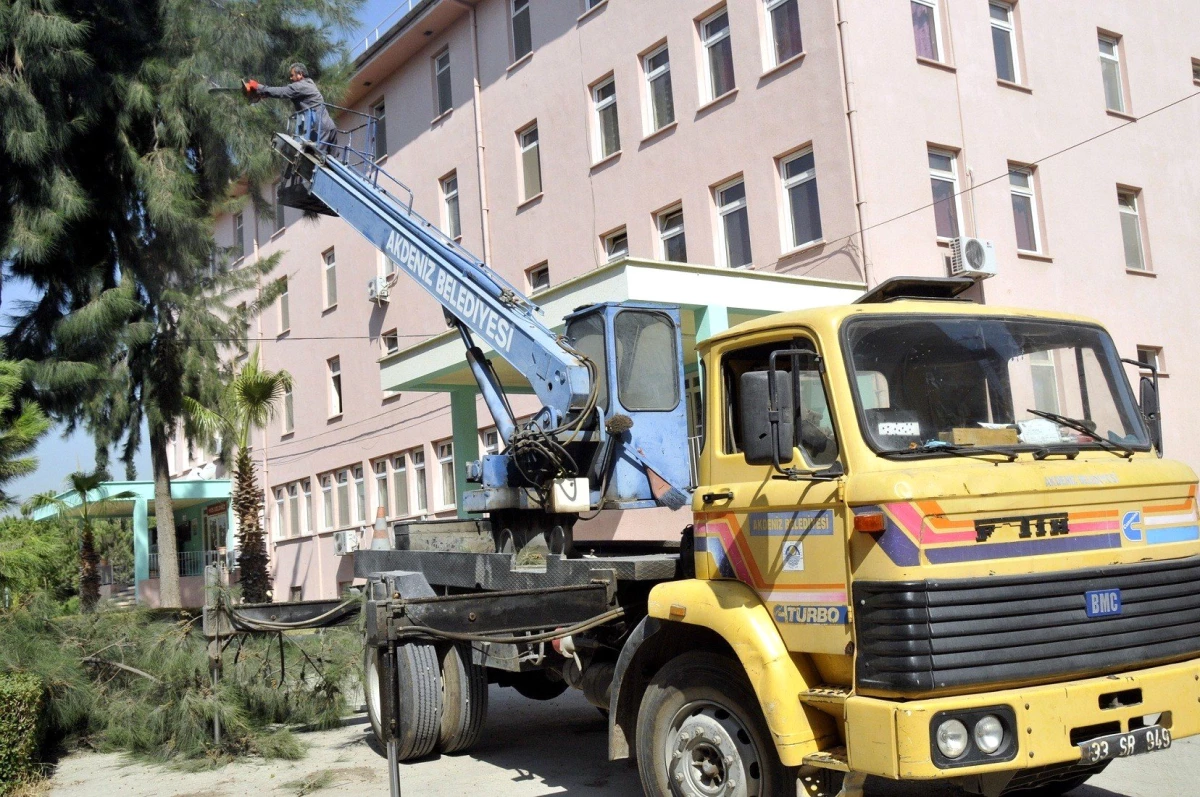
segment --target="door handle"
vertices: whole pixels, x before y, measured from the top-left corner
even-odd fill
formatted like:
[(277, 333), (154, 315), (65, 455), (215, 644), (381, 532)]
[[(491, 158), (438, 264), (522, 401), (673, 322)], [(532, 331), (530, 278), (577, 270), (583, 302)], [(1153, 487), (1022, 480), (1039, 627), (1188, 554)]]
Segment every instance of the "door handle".
[(702, 498), (703, 503), (710, 504), (718, 500), (727, 501), (731, 501), (735, 498), (733, 491), (728, 489), (723, 491), (703, 493)]

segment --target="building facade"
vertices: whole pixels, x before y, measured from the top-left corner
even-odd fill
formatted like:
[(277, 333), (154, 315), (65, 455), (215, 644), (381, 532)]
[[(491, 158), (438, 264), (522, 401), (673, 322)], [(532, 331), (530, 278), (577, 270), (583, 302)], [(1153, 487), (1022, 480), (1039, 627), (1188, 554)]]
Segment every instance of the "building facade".
[[(893, 275), (946, 275), (953, 239), (968, 235), (993, 242), (998, 272), (976, 291), (989, 304), (1067, 310), (1098, 318), (1110, 328), (1123, 356), (1154, 361), (1162, 372), (1167, 453), (1200, 466), (1200, 432), (1188, 422), (1197, 344), (1192, 310), (1200, 229), (1200, 98), (1200, 5), (1182, 0), (1150, 5), (1101, 0), (1059, 2), (963, 0), (641, 0), (409, 0), (357, 54), (346, 106), (381, 118), (378, 157), (386, 172), (413, 189), (414, 209), (536, 298), (552, 327), (579, 303), (635, 298), (681, 304), (688, 344), (756, 314), (846, 301)], [(333, 556), (333, 532), (370, 526), (380, 506), (388, 518), (453, 516), (464, 485), (462, 464), (498, 444), (438, 305), (339, 218), (310, 221), (291, 208), (258, 215), (249, 207), (217, 221), (218, 243), (251, 260), (283, 253), (273, 278), (288, 281), (286, 295), (255, 323), (265, 367), (290, 371), (296, 383), (280, 417), (256, 439), (255, 453), (266, 495), (277, 599), (331, 597), (352, 580), (348, 560)], [(577, 539), (672, 540), (688, 519), (665, 511), (580, 523)], [(205, 459), (178, 446), (175, 472), (189, 475)], [(384, 277), (388, 300), (368, 300), (368, 282)], [(519, 378), (501, 368), (503, 381), (519, 391)]]

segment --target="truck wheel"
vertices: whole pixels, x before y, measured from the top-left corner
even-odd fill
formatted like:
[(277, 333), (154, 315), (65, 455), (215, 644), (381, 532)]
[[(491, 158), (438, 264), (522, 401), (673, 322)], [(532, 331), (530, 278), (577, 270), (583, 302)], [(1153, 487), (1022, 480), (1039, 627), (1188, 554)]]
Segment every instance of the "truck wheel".
[[(398, 749), (399, 760), (403, 761), (422, 757), (432, 752), (439, 739), (442, 716), (442, 686), (436, 650), (432, 645), (407, 643), (397, 645), (397, 685), (399, 690)], [(370, 646), (364, 651), (364, 696), (373, 733), (381, 746), (387, 746), (381, 722), (381, 707), (384, 696), (380, 680), (381, 649)]]
[(685, 653), (666, 664), (653, 678), (644, 695), (639, 709), (636, 738), (638, 768), (645, 793), (650, 797), (769, 797), (796, 791), (796, 770), (785, 768), (779, 760), (754, 693), (738, 662), (722, 655), (695, 651)]
[(364, 700), (371, 728), (376, 740), (381, 746), (385, 745), (380, 718), (381, 714), (381, 697), (379, 663), (380, 665), (379, 649), (368, 644), (364, 649), (363, 668), (364, 672), (363, 681)]
[(441, 658), (442, 701), (443, 707), (438, 749), (447, 754), (467, 751), (477, 742), (486, 719), (488, 702), (488, 678), (486, 668), (472, 662), (470, 647), (466, 645), (449, 645), (442, 651)]

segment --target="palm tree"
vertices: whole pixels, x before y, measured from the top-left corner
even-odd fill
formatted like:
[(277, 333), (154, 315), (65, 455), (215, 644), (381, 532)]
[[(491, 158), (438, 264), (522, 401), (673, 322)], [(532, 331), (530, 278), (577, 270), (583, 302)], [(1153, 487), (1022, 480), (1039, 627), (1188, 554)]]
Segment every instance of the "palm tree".
[(191, 397), (183, 399), (189, 424), (197, 435), (211, 440), (224, 433), (232, 437), (230, 441), (236, 449), (232, 498), (237, 519), (240, 546), (239, 561), (244, 598), (250, 602), (266, 602), (270, 588), (265, 540), (262, 526), (263, 496), (258, 486), (255, 467), (251, 455), (251, 431), (265, 427), (275, 415), (279, 404), (292, 386), (292, 378), (287, 371), (275, 372), (261, 368), (258, 347), (229, 382), (219, 401), (217, 410), (209, 409)]

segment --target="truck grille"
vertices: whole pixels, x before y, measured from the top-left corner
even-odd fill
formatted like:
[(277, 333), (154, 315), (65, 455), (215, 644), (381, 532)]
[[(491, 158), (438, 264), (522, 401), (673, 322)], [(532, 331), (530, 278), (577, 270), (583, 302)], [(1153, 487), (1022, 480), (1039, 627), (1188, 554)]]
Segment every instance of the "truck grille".
[[(1183, 659), (1200, 652), (1200, 556), (1185, 559), (1022, 576), (900, 582), (858, 582), (853, 588), (857, 642), (856, 683), (858, 691), (904, 694), (959, 690), (984, 684), (1045, 682), (1067, 676), (1091, 675)], [(1085, 607), (1085, 592), (1121, 589), (1121, 614), (1089, 619)]]

